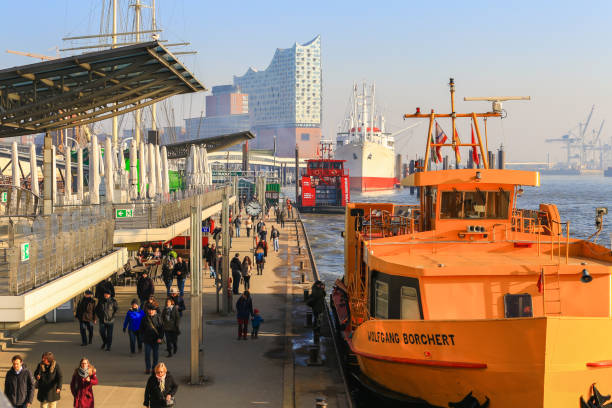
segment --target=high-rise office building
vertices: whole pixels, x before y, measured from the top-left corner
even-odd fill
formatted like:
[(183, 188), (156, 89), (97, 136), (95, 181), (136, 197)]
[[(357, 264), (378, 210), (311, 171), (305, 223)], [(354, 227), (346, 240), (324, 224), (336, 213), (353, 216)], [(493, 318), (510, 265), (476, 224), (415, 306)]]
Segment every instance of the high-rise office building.
[(276, 138), (276, 153), (280, 156), (292, 156), (297, 143), (302, 157), (314, 157), (321, 138), (322, 84), (320, 35), (312, 40), (304, 44), (294, 44), (291, 48), (277, 49), (268, 67), (262, 71), (251, 68), (243, 75), (234, 77), (234, 85), (238, 87), (242, 93), (248, 94), (248, 108), (252, 130), (256, 135), (256, 148), (272, 149)]

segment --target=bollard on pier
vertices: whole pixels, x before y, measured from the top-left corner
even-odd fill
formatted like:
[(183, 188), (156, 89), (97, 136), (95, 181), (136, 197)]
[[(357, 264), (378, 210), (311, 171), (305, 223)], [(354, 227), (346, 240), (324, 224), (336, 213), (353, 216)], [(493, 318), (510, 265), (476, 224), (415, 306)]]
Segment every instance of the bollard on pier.
[(326, 399), (322, 397), (318, 397), (316, 400), (316, 404), (315, 407), (318, 408), (327, 408), (328, 405)]
[(307, 311), (306, 314), (306, 325), (305, 327), (309, 328), (313, 326), (313, 316), (312, 311)]

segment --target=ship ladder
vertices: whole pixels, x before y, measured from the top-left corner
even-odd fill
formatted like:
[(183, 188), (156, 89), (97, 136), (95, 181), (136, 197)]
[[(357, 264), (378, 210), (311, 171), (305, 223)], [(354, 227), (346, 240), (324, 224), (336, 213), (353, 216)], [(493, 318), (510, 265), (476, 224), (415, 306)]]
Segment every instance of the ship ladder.
[(543, 287), (543, 308), (544, 316), (561, 316), (561, 294), (559, 265), (542, 265)]

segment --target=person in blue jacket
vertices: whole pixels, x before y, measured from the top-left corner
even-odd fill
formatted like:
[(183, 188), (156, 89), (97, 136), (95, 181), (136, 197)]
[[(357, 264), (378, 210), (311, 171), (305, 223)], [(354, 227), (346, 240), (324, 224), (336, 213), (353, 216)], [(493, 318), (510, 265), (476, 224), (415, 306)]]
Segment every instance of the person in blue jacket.
[(254, 339), (258, 337), (258, 333), (261, 323), (265, 320), (262, 318), (258, 309), (254, 309), (252, 320), (251, 318), (252, 328), (251, 339)]
[(143, 342), (139, 334), (140, 325), (142, 320), (144, 316), (144, 312), (139, 306), (139, 300), (135, 298), (131, 303), (131, 308), (126, 314), (123, 325), (123, 332), (125, 333), (127, 328), (130, 338), (130, 351), (134, 355), (136, 347), (136, 342), (138, 345), (138, 351), (142, 353), (142, 346)]

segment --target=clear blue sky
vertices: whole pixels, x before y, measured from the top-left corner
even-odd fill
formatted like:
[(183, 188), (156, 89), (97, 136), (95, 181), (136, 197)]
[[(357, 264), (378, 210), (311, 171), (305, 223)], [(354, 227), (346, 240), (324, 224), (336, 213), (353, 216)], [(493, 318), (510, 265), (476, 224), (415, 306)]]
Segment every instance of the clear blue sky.
[[(233, 75), (241, 75), (250, 65), (261, 70), (267, 66), (276, 48), (290, 47), (294, 42), (306, 42), (319, 33), (322, 37), (323, 91), (323, 129), (325, 137), (333, 137), (344, 114), (352, 81), (376, 81), (378, 99), (394, 131), (404, 126), (401, 115), (419, 106), (425, 111), (434, 108), (439, 111), (448, 111), (448, 77), (455, 77), (458, 96), (532, 95), (532, 102), (509, 102), (505, 106), (510, 116), (500, 124), (499, 120), (489, 122), (491, 143), (494, 148), (504, 141), (512, 160), (545, 160), (548, 149), (553, 159), (562, 159), (564, 155), (559, 145), (544, 144), (546, 138), (559, 137), (586, 117), (591, 105), (596, 104), (592, 127), (606, 119), (603, 136), (609, 142), (612, 135), (612, 55), (610, 51), (612, 2), (540, 1), (495, 2), (487, 1), (449, 1), (427, 2), (401, 1), (376, 2), (370, 1), (251, 2), (233, 1), (158, 0), (158, 25), (165, 29), (163, 37), (172, 41), (190, 41), (199, 54), (181, 58), (207, 87), (231, 82)], [(76, 0), (32, 0), (25, 2), (3, 0), (2, 48), (52, 54), (55, 46), (63, 47), (62, 36), (99, 32), (100, 1)], [(198, 116), (203, 104), (203, 95), (173, 101), (175, 121), (180, 124), (184, 116)], [(398, 144), (406, 155), (422, 154), (424, 126), (420, 126), (409, 141), (410, 132), (400, 136)], [(7, 67), (29, 63), (33, 60), (1, 52), (0, 67)], [(489, 104), (460, 101), (457, 111), (488, 110)], [(463, 138), (468, 138), (468, 126), (458, 128)]]

